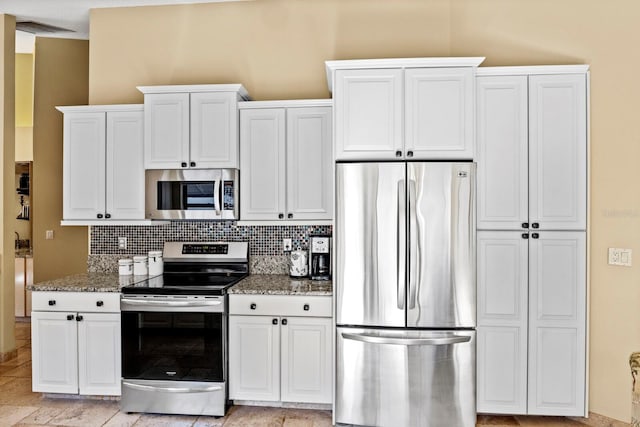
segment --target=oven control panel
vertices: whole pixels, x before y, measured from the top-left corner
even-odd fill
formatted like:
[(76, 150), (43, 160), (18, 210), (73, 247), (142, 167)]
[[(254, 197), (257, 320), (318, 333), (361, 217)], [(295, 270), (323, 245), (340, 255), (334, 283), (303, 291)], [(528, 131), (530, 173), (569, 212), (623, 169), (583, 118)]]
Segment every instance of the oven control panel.
[(228, 244), (217, 244), (203, 243), (204, 244), (193, 243), (185, 244), (182, 245), (182, 255), (224, 255), (228, 254)]

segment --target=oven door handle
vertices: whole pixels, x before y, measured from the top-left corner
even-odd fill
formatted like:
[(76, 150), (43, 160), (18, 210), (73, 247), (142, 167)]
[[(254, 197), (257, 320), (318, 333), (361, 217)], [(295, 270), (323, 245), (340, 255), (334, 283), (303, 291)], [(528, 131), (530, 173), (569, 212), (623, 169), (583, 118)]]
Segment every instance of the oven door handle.
[(121, 298), (121, 304), (126, 305), (138, 306), (175, 307), (207, 307), (221, 305), (223, 302), (218, 300), (214, 301), (163, 301), (155, 300), (135, 299)]
[(194, 388), (188, 387), (164, 387), (145, 385), (139, 384), (123, 381), (121, 385), (135, 389), (147, 391), (154, 391), (172, 393), (198, 393), (205, 392), (218, 391), (222, 390), (222, 386), (214, 386)]

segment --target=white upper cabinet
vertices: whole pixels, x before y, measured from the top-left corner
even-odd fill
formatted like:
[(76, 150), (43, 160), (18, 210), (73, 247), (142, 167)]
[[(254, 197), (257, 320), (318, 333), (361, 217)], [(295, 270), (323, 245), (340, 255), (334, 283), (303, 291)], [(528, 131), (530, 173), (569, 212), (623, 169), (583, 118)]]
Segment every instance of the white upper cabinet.
[(527, 76), (477, 77), (477, 184), (478, 188), (477, 205), (477, 223), (479, 229), (497, 230), (504, 229), (518, 229), (528, 221), (528, 130)]
[(110, 106), (91, 106), (57, 107), (64, 113), (63, 162), (63, 220), (78, 225), (89, 225), (102, 221), (129, 220), (144, 220), (144, 178), (143, 155), (143, 110), (141, 105), (112, 105)]
[(587, 169), (587, 136), (586, 73), (571, 73), (532, 75), (483, 75), (477, 78), (478, 120), (478, 228), (489, 230), (511, 229), (586, 230)]
[(327, 220), (332, 218), (333, 194), (333, 180), (331, 136), (331, 109), (329, 100), (305, 101), (273, 101), (241, 103), (240, 123), (241, 159), (241, 220)]
[(219, 168), (238, 168), (238, 114), (237, 105), (238, 101), (250, 99), (246, 91), (240, 84), (200, 85), (152, 86), (137, 87), (144, 94), (145, 128), (145, 169)]
[(413, 58), (406, 59), (326, 61), (329, 87), (333, 92), (335, 129), (334, 134), (335, 156), (336, 160), (381, 160), (404, 159), (428, 160), (449, 159), (474, 159), (475, 70), (484, 58)]
[(395, 158), (397, 152), (402, 156), (403, 144), (402, 94), (403, 82), (403, 70), (399, 69), (373, 70), (336, 70), (336, 85), (334, 93), (335, 111), (335, 143), (337, 159), (382, 159)]
[(529, 181), (529, 216), (532, 226), (537, 223), (541, 229), (569, 230), (586, 230), (587, 143), (586, 74), (567, 74), (565, 75), (538, 75), (529, 77), (529, 112), (530, 116), (529, 143), (530, 174)]
[(405, 157), (410, 158), (427, 159), (431, 158), (450, 159), (472, 159), (474, 155), (474, 91), (475, 69), (470, 67), (442, 68), (408, 69), (405, 72)]

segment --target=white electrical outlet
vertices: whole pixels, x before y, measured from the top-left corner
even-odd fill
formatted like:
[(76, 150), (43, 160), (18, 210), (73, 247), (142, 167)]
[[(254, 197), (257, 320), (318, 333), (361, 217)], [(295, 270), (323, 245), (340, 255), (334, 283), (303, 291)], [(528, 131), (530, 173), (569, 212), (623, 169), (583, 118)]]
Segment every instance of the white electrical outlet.
[(127, 249), (127, 237), (118, 237), (118, 248), (121, 249)]
[(292, 249), (292, 239), (288, 238), (284, 238), (286, 239), (283, 239), (283, 251), (291, 251)]
[(632, 266), (632, 249), (616, 248), (608, 248), (608, 265)]
[(54, 239), (54, 231), (52, 230), (46, 230), (45, 238), (46, 240), (50, 240)]

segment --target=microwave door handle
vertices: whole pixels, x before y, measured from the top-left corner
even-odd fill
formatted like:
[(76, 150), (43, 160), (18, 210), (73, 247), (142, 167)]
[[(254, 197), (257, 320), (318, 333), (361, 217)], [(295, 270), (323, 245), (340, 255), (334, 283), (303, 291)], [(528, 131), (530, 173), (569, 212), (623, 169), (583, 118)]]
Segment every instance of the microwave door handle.
[(221, 183), (221, 179), (216, 179), (214, 182), (214, 189), (213, 193), (214, 197), (214, 207), (217, 216), (221, 216), (221, 207), (222, 197), (221, 190), (222, 186)]

